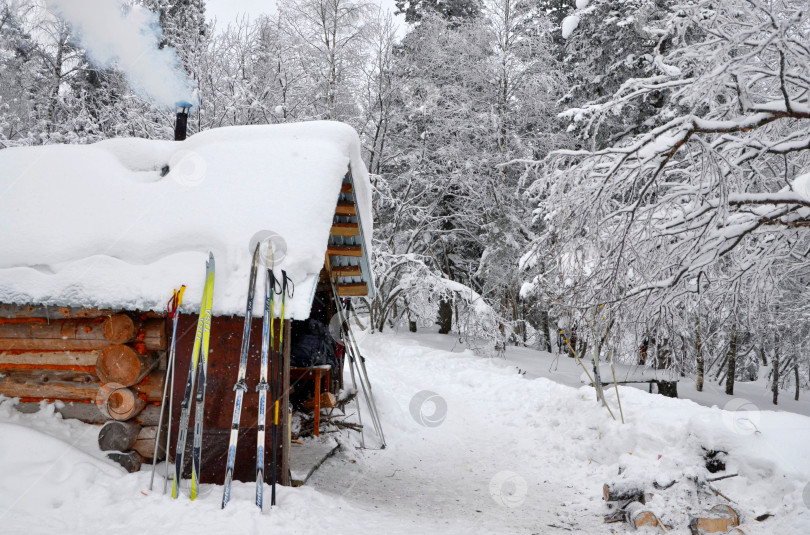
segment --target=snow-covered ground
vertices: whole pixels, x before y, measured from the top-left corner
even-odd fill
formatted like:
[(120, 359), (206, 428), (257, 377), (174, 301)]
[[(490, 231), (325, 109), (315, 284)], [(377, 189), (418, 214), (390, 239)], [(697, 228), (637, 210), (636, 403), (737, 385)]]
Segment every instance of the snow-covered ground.
[[(154, 492), (148, 490), (149, 472), (128, 475), (103, 459), (95, 444), (96, 428), (47, 414), (21, 415), (5, 401), (0, 408), (0, 533), (83, 533), (102, 528), (118, 533), (320, 533), (500, 533), (624, 533), (626, 526), (601, 522), (607, 509), (600, 495), (603, 482), (625, 480), (647, 485), (678, 480), (668, 491), (656, 491), (648, 507), (679, 533), (687, 533), (686, 519), (724, 501), (707, 491), (698, 493), (693, 479), (706, 477), (701, 447), (728, 450), (728, 472), (739, 476), (712, 483), (717, 490), (735, 501), (747, 534), (810, 534), (810, 503), (801, 496), (810, 478), (810, 418), (785, 411), (731, 412), (647, 393), (633, 388), (619, 388), (626, 425), (615, 421), (595, 401), (591, 387), (573, 388), (543, 377), (522, 376), (509, 359), (484, 359), (467, 352), (447, 351), (453, 339), (432, 334), (367, 336), (362, 343), (389, 447), (381, 451), (345, 448), (325, 463), (305, 487), (281, 489), (277, 508), (260, 513), (253, 504), (253, 485), (237, 483), (228, 509), (220, 511), (221, 487), (203, 486), (203, 497), (194, 502), (164, 497), (159, 481)], [(616, 393), (607, 389), (607, 399), (618, 418)], [(377, 444), (372, 430), (365, 435), (368, 447)], [(753, 518), (766, 512), (776, 515), (760, 523)], [(357, 440), (343, 436), (344, 445)]]

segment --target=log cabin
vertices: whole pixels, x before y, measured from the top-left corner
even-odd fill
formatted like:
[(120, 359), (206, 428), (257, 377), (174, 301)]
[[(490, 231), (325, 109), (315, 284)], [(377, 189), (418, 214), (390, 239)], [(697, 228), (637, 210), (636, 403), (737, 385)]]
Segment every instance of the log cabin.
[[(16, 398), (19, 411), (36, 411), (45, 403), (54, 403), (62, 416), (105, 425), (98, 441), (116, 446), (133, 471), (140, 460), (163, 455), (153, 447), (172, 334), (165, 307), (175, 288), (187, 286), (177, 328), (172, 437), (176, 437), (180, 408), (202, 296), (205, 262), (210, 251), (216, 261), (203, 442), (201, 482), (222, 484), (239, 360), (252, 249), (257, 240), (271, 240), (275, 249), (275, 274), (285, 271), (296, 287), (287, 302), (284, 323), (276, 321), (276, 342), (283, 328), (288, 341), (292, 322), (309, 318), (317, 293), (321, 314), (334, 314), (333, 280), (341, 297), (370, 296), (374, 290), (371, 262), (371, 188), (356, 132), (345, 124), (324, 121), (296, 124), (235, 127), (210, 130), (188, 137), (176, 134), (176, 141), (113, 139), (82, 146), (54, 145), (0, 150), (0, 358), (0, 396)], [(259, 364), (264, 278), (260, 268), (251, 326), (247, 379), (235, 473), (236, 480), (254, 481)], [(279, 482), (290, 484), (290, 418), (282, 418), (282, 446), (277, 461)], [(290, 349), (287, 343), (280, 351), (284, 390), (281, 413), (289, 415)], [(271, 459), (267, 456), (265, 474), (269, 474)], [(276, 318), (282, 313), (277, 298)]]

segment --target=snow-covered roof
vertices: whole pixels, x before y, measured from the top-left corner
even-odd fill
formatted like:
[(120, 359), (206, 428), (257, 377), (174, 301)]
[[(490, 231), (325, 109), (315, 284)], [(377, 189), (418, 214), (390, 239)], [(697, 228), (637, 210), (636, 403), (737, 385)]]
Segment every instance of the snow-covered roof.
[[(217, 315), (243, 314), (251, 256), (250, 240), (263, 231), (275, 232), (286, 242), (286, 256), (276, 259), (276, 274), (285, 269), (297, 288), (286, 309), (287, 317), (306, 318), (324, 261), (342, 184), (351, 168), (352, 192), (361, 229), (357, 242), (363, 245), (365, 272), (371, 248), (371, 194), (367, 171), (361, 159), (358, 136), (351, 127), (336, 121), (221, 128), (199, 133), (182, 142), (135, 139), (113, 139), (90, 145), (51, 145), (0, 150), (0, 302), (149, 310), (163, 310), (174, 288), (187, 284), (184, 310), (196, 310), (200, 304), (207, 252), (212, 251), (217, 264), (213, 309)], [(256, 312), (260, 312), (263, 284), (257, 284)], [(370, 272), (365, 280), (372, 285)]]

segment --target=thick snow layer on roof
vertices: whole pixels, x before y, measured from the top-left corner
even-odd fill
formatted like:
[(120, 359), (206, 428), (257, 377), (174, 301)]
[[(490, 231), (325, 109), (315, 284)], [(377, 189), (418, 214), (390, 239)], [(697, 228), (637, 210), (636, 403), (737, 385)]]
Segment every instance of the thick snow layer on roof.
[[(307, 318), (313, 293), (322, 266), (341, 184), (350, 164), (367, 253), (371, 251), (370, 187), (356, 132), (349, 126), (333, 121), (282, 125), (233, 127), (204, 131), (182, 142), (135, 139), (116, 139), (83, 146), (53, 145), (0, 150), (0, 302), (50, 304), (152, 310), (163, 310), (174, 288), (187, 284), (184, 310), (199, 309), (208, 251), (215, 255), (216, 277), (213, 308), (215, 314), (243, 314), (251, 256), (250, 240), (263, 230), (278, 234), (286, 243), (286, 255), (276, 254), (276, 274), (283, 268), (295, 283), (296, 291), (286, 310), (288, 317)], [(261, 309), (263, 282), (257, 285), (256, 312)], [(161, 178), (161, 170), (168, 164), (169, 172)]]

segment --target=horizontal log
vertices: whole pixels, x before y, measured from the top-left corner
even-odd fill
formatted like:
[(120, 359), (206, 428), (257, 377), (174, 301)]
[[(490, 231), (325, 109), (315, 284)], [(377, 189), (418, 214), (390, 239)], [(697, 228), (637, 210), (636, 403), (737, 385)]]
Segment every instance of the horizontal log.
[(137, 394), (140, 399), (151, 403), (156, 402), (158, 403), (162, 401), (163, 390), (166, 374), (165, 370), (155, 370), (149, 374), (141, 381), (130, 388)]
[(106, 454), (108, 458), (122, 466), (126, 470), (131, 473), (139, 471), (143, 462), (143, 459), (137, 452), (132, 451), (124, 453), (115, 452)]
[[(145, 459), (151, 459), (155, 458), (155, 439), (157, 431), (157, 426), (142, 427), (132, 448)], [(157, 460), (162, 460), (165, 456), (165, 444), (160, 444), (158, 447)], [(161, 432), (161, 442), (165, 442), (165, 427), (163, 432)]]
[(49, 368), (53, 366), (70, 367), (94, 367), (100, 353), (100, 350), (82, 351), (37, 351), (9, 350), (0, 352), (0, 369), (6, 368), (7, 369), (23, 366)]
[(632, 500), (644, 503), (645, 499), (645, 491), (638, 484), (630, 482), (621, 482), (617, 483), (603, 484), (603, 499), (608, 502), (615, 501), (625, 501)]
[(330, 232), (331, 235), (343, 236), (348, 237), (356, 236), (360, 235), (359, 225), (356, 223), (333, 223)]
[(350, 284), (339, 284), (337, 288), (338, 293), (341, 297), (362, 296), (368, 295), (368, 288), (366, 283), (352, 283)]
[(143, 380), (149, 372), (153, 370), (158, 364), (158, 358), (153, 354), (140, 354), (128, 345), (118, 344), (106, 347), (100, 352), (96, 364), (96, 373), (102, 383), (118, 383), (124, 386), (131, 386)]
[(141, 430), (141, 426), (134, 423), (117, 421), (109, 421), (102, 426), (98, 435), (98, 444), (101, 451), (116, 451), (125, 452), (132, 449)]
[(84, 400), (78, 401), (71, 401), (58, 404), (60, 406), (55, 406), (51, 403), (31, 402), (23, 402), (17, 403), (14, 407), (17, 411), (27, 414), (37, 413), (41, 410), (51, 410), (61, 415), (63, 419), (76, 419), (91, 424), (102, 424), (110, 419), (101, 413), (95, 404)]
[(642, 527), (659, 527), (661, 523), (659, 521), (658, 517), (653, 513), (643, 509), (643, 505), (639, 502), (633, 502), (624, 507), (627, 514), (628, 521), (634, 528), (638, 529)]
[(4, 371), (4, 376), (0, 378), (0, 394), (9, 397), (69, 400), (91, 400), (95, 398), (100, 385), (96, 377), (90, 373), (64, 370), (31, 370), (17, 371)]
[[(112, 418), (109, 414), (94, 415), (93, 410), (81, 408), (86, 403), (97, 403), (100, 389), (110, 386), (101, 384), (97, 377), (91, 373), (62, 370), (9, 370), (0, 379), (0, 395), (15, 398), (21, 398), (21, 402), (29, 405), (26, 410), (30, 412), (34, 410), (32, 406), (42, 401), (53, 401), (76, 402), (76, 406), (66, 405), (64, 409), (56, 409), (66, 418), (75, 418), (92, 423), (99, 423)], [(140, 402), (149, 403), (159, 403), (162, 398), (163, 382), (165, 378), (165, 371), (154, 371), (148, 375), (139, 383), (131, 387), (131, 391), (139, 400), (139, 410), (144, 406)], [(157, 414), (149, 416), (142, 425), (156, 425)], [(113, 384), (113, 390), (122, 386)]]
[[(151, 403), (149, 403), (144, 408), (134, 419), (133, 421), (142, 426), (157, 426), (160, 415), (160, 405)], [(164, 415), (164, 425), (167, 418), (167, 415)]]
[(356, 208), (353, 202), (339, 202), (336, 207), (335, 215), (340, 216), (357, 216)]
[(166, 350), (168, 343), (166, 324), (165, 319), (149, 319), (144, 321), (137, 334), (137, 343), (143, 343), (147, 351), (153, 351)]
[(52, 320), (102, 317), (106, 317), (113, 314), (112, 310), (93, 308), (34, 305), (28, 304), (23, 305), (4, 303), (0, 303), (0, 320), (5, 319), (44, 318)]
[(77, 319), (50, 321), (41, 318), (23, 322), (12, 322), (0, 323), (0, 350), (58, 351), (67, 350), (91, 350), (100, 349), (112, 343), (124, 343), (134, 339), (137, 333), (135, 322), (126, 314), (117, 314), (106, 318)]
[(327, 254), (331, 256), (342, 256), (361, 257), (363, 253), (362, 247), (358, 245), (333, 245), (329, 244), (327, 251)]
[(114, 384), (106, 384), (99, 388), (95, 401), (101, 412), (106, 415), (115, 420), (124, 421), (129, 420), (136, 416), (145, 406), (145, 401), (140, 399), (131, 389)]
[(362, 268), (359, 266), (354, 265), (350, 266), (332, 266), (331, 272), (333, 276), (341, 277), (362, 276)]

